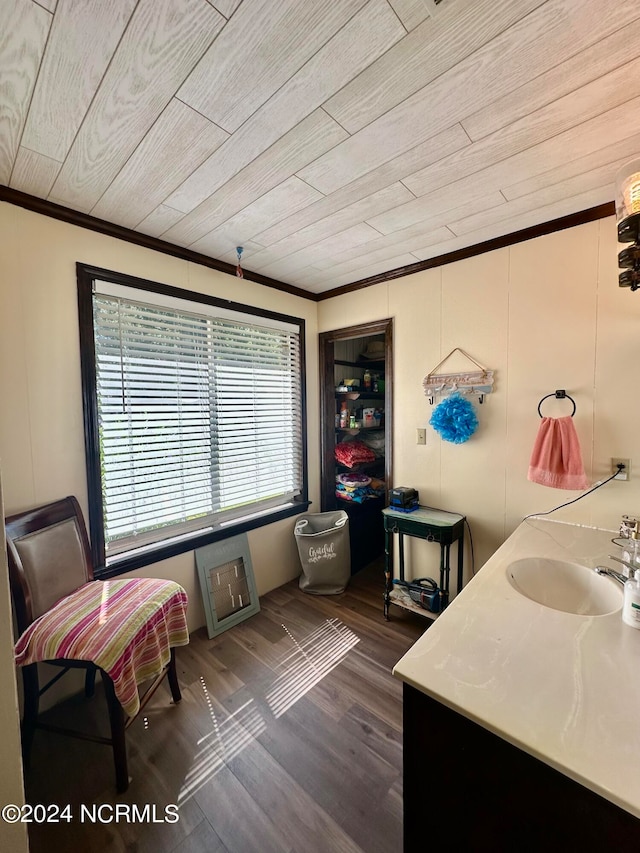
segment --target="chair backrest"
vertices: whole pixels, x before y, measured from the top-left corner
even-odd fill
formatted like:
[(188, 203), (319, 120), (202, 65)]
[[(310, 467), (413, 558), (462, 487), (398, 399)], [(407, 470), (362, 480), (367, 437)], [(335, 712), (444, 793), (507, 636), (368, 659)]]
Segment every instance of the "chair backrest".
[(75, 497), (70, 496), (53, 503), (7, 517), (5, 521), (10, 581), (15, 605), (18, 631), (22, 633), (33, 621), (49, 609), (59, 600), (94, 578), (88, 538), (81, 510)]

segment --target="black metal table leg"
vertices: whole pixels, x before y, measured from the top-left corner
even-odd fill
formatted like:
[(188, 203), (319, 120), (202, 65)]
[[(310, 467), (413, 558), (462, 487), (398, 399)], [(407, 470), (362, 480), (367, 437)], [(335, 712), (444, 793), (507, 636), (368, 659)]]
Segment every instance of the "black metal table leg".
[(390, 601), (390, 594), (392, 586), (392, 563), (391, 540), (391, 533), (385, 525), (385, 564), (384, 568), (385, 580), (384, 603), (384, 616), (385, 620), (390, 621), (389, 613)]
[(449, 591), (450, 569), (450, 544), (441, 544), (441, 581), (440, 586), (445, 598), (444, 604), (445, 608), (449, 602)]

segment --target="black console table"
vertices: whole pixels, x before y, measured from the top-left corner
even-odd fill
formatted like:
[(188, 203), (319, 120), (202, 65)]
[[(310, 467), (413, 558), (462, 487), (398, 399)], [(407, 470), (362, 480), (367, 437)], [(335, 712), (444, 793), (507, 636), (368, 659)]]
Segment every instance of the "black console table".
[(439, 587), (445, 594), (445, 607), (449, 596), (450, 548), (452, 543), (457, 542), (457, 592), (461, 590), (463, 581), (464, 524), (465, 516), (429, 507), (421, 507), (409, 513), (402, 512), (389, 507), (382, 510), (385, 535), (385, 579), (384, 612), (385, 619), (389, 620), (389, 605), (393, 603), (432, 618), (436, 615), (424, 610), (393, 589), (393, 561), (392, 534), (397, 533), (399, 537), (399, 580), (405, 580), (404, 549), (403, 537), (406, 535), (438, 543), (441, 550)]

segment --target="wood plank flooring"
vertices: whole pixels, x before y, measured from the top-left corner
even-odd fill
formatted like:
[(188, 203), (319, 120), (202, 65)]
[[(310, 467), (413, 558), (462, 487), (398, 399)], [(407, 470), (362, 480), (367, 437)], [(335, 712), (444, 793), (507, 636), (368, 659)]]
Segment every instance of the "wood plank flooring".
[[(394, 853), (402, 848), (402, 685), (391, 676), (391, 668), (431, 622), (393, 607), (391, 623), (382, 617), (382, 566), (378, 561), (354, 576), (345, 594), (328, 597), (303, 594), (294, 581), (262, 597), (260, 613), (211, 641), (203, 628), (192, 635), (190, 646), (178, 650), (177, 658), (183, 701), (174, 707), (164, 685), (127, 734), (131, 785), (125, 795), (116, 795), (110, 748), (37, 731), (30, 768), (25, 783), (30, 804), (71, 804), (72, 822), (30, 825), (31, 852), (151, 851), (163, 853)], [(47, 713), (50, 718), (63, 718), (66, 724), (87, 720), (107, 732), (101, 688), (91, 700), (77, 696)], [(179, 821), (165, 822), (167, 804), (177, 804)], [(81, 808), (104, 806), (94, 822)], [(115, 805), (130, 807), (116, 821)], [(135, 804), (143, 819), (131, 820)]]

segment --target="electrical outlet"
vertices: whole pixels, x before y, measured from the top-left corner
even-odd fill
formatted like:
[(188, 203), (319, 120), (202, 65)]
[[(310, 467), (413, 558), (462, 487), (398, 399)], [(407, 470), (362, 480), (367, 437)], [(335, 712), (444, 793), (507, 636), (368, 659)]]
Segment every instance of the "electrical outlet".
[[(630, 459), (620, 458), (611, 458), (611, 473), (616, 475), (615, 480), (626, 481), (630, 480)], [(616, 474), (618, 470), (617, 465), (621, 464), (625, 466), (623, 470)]]
[(426, 428), (417, 428), (417, 434), (416, 443), (420, 445), (426, 445)]

